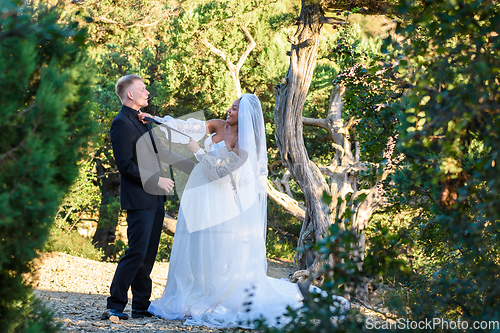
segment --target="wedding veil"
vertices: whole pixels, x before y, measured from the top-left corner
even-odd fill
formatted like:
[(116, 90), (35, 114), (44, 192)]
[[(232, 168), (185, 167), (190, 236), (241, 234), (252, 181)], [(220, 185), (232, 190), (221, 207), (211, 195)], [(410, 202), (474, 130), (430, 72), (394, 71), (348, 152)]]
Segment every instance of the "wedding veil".
[[(267, 155), (265, 131), (262, 109), (260, 102), (256, 95), (252, 94), (243, 94), (240, 100), (238, 115), (238, 149), (247, 152), (250, 161), (252, 166), (252, 171), (256, 181), (260, 186), (264, 186), (265, 191), (267, 173)], [(258, 191), (262, 191), (261, 187)]]
[[(254, 215), (253, 220), (255, 231), (261, 230), (265, 242), (267, 223), (267, 186), (268, 164), (265, 130), (262, 110), (260, 102), (256, 95), (247, 93), (242, 95), (239, 103), (238, 120), (238, 150), (245, 151), (248, 155), (246, 167), (244, 165), (240, 179), (239, 189), (245, 194), (247, 200), (255, 201), (250, 214)], [(254, 182), (250, 185), (248, 182)], [(240, 199), (245, 200), (245, 198)]]

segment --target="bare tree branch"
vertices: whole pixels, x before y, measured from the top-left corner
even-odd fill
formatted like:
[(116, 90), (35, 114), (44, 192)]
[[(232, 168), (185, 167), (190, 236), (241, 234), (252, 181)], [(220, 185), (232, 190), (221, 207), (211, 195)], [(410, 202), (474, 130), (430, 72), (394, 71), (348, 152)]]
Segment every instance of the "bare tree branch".
[(345, 86), (336, 84), (330, 96), (330, 104), (329, 106), (327, 118), (331, 118), (332, 119), (332, 123), (335, 121), (341, 120), (342, 116), (342, 109), (343, 105), (342, 98), (345, 92)]
[(138, 24), (128, 25), (124, 26), (127, 28), (136, 27), (148, 27), (153, 26), (157, 24), (163, 20), (164, 19), (163, 17), (158, 20), (152, 23), (146, 24)]
[(284, 174), (280, 182), (280, 183), (284, 188), (284, 192), (293, 199), (295, 200), (295, 199), (291, 191), (289, 182), (290, 180), (291, 174), (288, 169)]
[(8, 157), (12, 158), (12, 155), (15, 151), (20, 149), (24, 147), (27, 141), (27, 139), (24, 139), (16, 146), (12, 148), (1, 156), (0, 157), (0, 164)]
[(245, 51), (241, 56), (237, 64), (235, 66), (232, 62), (226, 55), (225, 51), (219, 49), (214, 46), (205, 38), (200, 41), (213, 53), (220, 57), (225, 63), (229, 70), (231, 77), (232, 77), (236, 87), (237, 95), (239, 98), (241, 95), (241, 86), (239, 76), (239, 72), (245, 60), (252, 50), (256, 45), (254, 40), (246, 27), (240, 24), (240, 29), (244, 32), (249, 42)]
[(241, 56), (236, 66), (238, 70), (239, 71), (247, 57), (255, 46), (256, 46), (256, 44), (253, 38), (246, 27), (244, 25), (240, 25), (240, 29), (244, 32), (249, 42), (245, 51)]
[(214, 46), (205, 38), (200, 41), (211, 51), (211, 52), (222, 58), (222, 59), (226, 64), (229, 68), (231, 70), (236, 67), (234, 65), (229, 59), (228, 61), (226, 53), (222, 50), (219, 49)]
[(177, 220), (167, 214), (165, 214), (163, 222), (162, 229), (167, 235), (174, 236), (177, 222)]
[(331, 17), (321, 17), (319, 20), (319, 22), (323, 24), (340, 25), (344, 25), (345, 22), (341, 20)]
[(270, 198), (281, 206), (290, 214), (300, 220), (303, 221), (305, 217), (305, 208), (296, 200), (284, 193), (280, 192), (274, 188), (269, 180), (267, 182), (267, 193)]
[[(119, 25), (125, 28), (140, 27), (148, 27), (156, 25), (167, 17), (167, 15), (162, 16), (161, 18), (156, 21), (151, 23), (143, 24), (135, 23), (137, 24), (129, 23), (131, 22), (127, 23), (120, 22), (110, 19), (106, 17), (109, 13), (109, 12), (105, 14), (94, 18), (94, 22), (103, 22), (111, 24)], [(140, 19), (136, 21), (140, 21), (143, 19)]]
[(309, 126), (324, 128), (324, 129), (329, 130), (330, 128), (328, 125), (327, 121), (324, 119), (320, 119), (312, 118), (302, 117), (302, 121), (304, 125)]
[(100, 17), (93, 18), (94, 22), (104, 22), (112, 24), (116, 24), (119, 25), (124, 26), (125, 24), (106, 18), (108, 17), (102, 16), (98, 16)]

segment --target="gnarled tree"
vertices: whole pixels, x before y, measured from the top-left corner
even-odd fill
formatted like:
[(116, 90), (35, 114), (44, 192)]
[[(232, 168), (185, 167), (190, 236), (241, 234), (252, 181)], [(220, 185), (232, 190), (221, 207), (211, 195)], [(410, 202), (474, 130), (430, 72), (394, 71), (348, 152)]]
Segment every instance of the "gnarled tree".
[[(296, 22), (298, 27), (295, 36), (288, 38), (292, 45), (290, 53), (290, 66), (286, 77), (275, 89), (276, 104), (275, 111), (276, 140), (283, 163), (304, 194), (306, 208), (298, 246), (305, 249), (307, 244), (313, 244), (322, 239), (336, 216), (341, 216), (347, 205), (346, 197), (350, 192), (352, 202), (363, 193), (367, 196), (352, 209), (355, 213), (352, 219), (352, 227), (358, 232), (359, 238), (358, 248), (362, 255), (364, 248), (364, 230), (372, 213), (382, 202), (382, 188), (380, 182), (387, 177), (391, 163), (388, 163), (371, 189), (357, 190), (358, 177), (357, 172), (367, 168), (369, 164), (360, 162), (359, 144), (355, 139), (355, 126), (359, 118), (353, 116), (345, 121), (342, 118), (342, 96), (345, 88), (337, 86), (332, 90), (328, 113), (325, 119), (303, 118), (302, 113), (316, 63), (321, 28), (324, 23), (339, 25), (340, 21), (324, 16), (327, 11), (357, 7), (367, 14), (379, 14), (384, 12), (388, 5), (388, 1), (348, 1), (302, 1), (300, 16)], [(329, 132), (336, 154), (330, 166), (320, 167), (310, 160), (303, 139), (303, 125), (325, 128)], [(312, 272), (317, 272), (321, 264), (318, 255), (311, 251), (297, 254), (298, 269), (306, 269)], [(324, 192), (330, 194), (333, 199), (330, 208), (323, 202), (322, 197)], [(390, 158), (394, 147), (393, 140), (386, 148), (385, 155)], [(341, 207), (337, 209), (338, 198), (342, 199)], [(330, 185), (325, 179), (324, 174), (330, 178)], [(354, 133), (354, 140), (350, 137)]]

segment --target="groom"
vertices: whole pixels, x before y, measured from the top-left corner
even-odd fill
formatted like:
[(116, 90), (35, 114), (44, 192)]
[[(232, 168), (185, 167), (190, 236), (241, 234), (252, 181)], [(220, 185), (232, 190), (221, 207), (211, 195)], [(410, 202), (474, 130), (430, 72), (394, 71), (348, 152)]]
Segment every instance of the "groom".
[(160, 160), (188, 174), (194, 168), (194, 163), (179, 156), (168, 152), (160, 141), (155, 139), (151, 130), (151, 125), (142, 123), (138, 118), (142, 108), (148, 105), (148, 93), (141, 77), (134, 75), (127, 75), (120, 78), (116, 84), (116, 93), (121, 100), (122, 106), (120, 113), (115, 117), (111, 125), (110, 133), (114, 156), (120, 175), (120, 194), (121, 208), (127, 211), (127, 224), (128, 248), (118, 264), (110, 289), (110, 295), (107, 300), (107, 310), (102, 314), (101, 319), (108, 319), (112, 316), (116, 316), (121, 319), (128, 319), (128, 315), (123, 312), (128, 300), (127, 292), (130, 287), (132, 291), (132, 318), (140, 318), (153, 316), (147, 311), (149, 306), (152, 287), (152, 282), (150, 276), (157, 253), (164, 216), (164, 203), (166, 199), (165, 194), (173, 190), (174, 182), (170, 179), (162, 176), (162, 169)]

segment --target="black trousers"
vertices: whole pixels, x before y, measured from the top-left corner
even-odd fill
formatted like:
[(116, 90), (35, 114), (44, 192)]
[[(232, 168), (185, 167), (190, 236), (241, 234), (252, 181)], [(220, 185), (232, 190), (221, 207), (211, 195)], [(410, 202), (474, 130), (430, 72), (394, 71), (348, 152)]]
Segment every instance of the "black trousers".
[(149, 306), (152, 289), (152, 281), (150, 276), (155, 260), (158, 248), (164, 216), (164, 204), (162, 197), (158, 196), (158, 202), (156, 206), (151, 209), (143, 210), (127, 210), (127, 233), (129, 246), (124, 255), (119, 261), (110, 289), (110, 295), (107, 300), (107, 308), (123, 311), (128, 301), (128, 289), (131, 288), (133, 297), (132, 302), (132, 308), (136, 310), (147, 310)]

